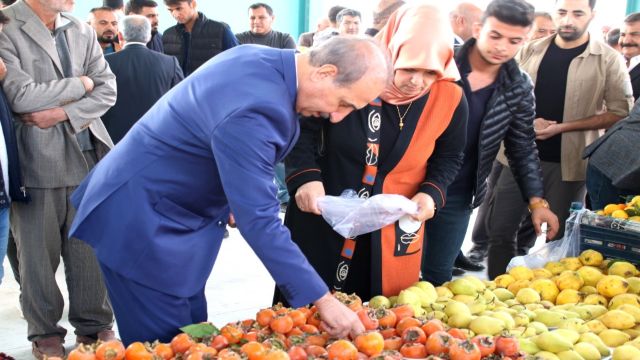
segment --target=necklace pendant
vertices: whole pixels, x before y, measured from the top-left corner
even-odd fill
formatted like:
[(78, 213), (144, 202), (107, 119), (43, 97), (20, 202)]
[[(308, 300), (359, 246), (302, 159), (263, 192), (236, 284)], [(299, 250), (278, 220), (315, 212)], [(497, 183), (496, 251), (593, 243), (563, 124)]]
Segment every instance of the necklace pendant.
[(399, 126), (400, 131), (402, 131), (403, 127), (403, 122), (401, 122), (400, 121)]

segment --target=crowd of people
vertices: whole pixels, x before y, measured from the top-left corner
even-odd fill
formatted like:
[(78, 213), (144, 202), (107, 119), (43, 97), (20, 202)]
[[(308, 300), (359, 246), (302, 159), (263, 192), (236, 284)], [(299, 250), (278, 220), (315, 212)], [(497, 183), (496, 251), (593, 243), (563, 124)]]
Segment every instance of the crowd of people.
[[(0, 43), (0, 168), (0, 261), (6, 254), (21, 292), (20, 303), (35, 358), (63, 356), (66, 330), (58, 324), (65, 303), (54, 277), (62, 257), (69, 294), (69, 318), (79, 344), (114, 338), (114, 316), (123, 342), (170, 340), (182, 326), (208, 319), (204, 288), (229, 225), (236, 226), (276, 281), (274, 301), (297, 306), (317, 304), (326, 329), (337, 337), (364, 331), (356, 315), (339, 302), (330, 291), (354, 292), (364, 298), (380, 294), (389, 296), (423, 278), (437, 286), (468, 270), (482, 271), (487, 257), (489, 279), (503, 273), (511, 257), (526, 254), (543, 233), (549, 241), (562, 237), (571, 202), (586, 202), (595, 209), (640, 191), (640, 160), (634, 155), (639, 149), (640, 105), (632, 106), (640, 91), (640, 13), (629, 14), (620, 28), (608, 30), (603, 38), (586, 31), (595, 16), (595, 0), (557, 0), (553, 14), (538, 12), (524, 0), (492, 0), (485, 9), (464, 1), (448, 13), (433, 1), (408, 5), (400, 0), (380, 0), (375, 7), (372, 24), (364, 25), (359, 10), (334, 5), (313, 31), (301, 34), (298, 40), (274, 28), (275, 10), (264, 2), (247, 7), (248, 31), (234, 33), (226, 23), (205, 17), (194, 0), (106, 0), (82, 21), (70, 15), (73, 0), (2, 0)], [(401, 194), (418, 204), (412, 218), (354, 238), (343, 238), (324, 221), (317, 200), (324, 195), (338, 195), (351, 188), (363, 199), (378, 194)], [(469, 254), (460, 251), (473, 210), (479, 207)], [(178, 24), (159, 32), (159, 5), (164, 5)]]

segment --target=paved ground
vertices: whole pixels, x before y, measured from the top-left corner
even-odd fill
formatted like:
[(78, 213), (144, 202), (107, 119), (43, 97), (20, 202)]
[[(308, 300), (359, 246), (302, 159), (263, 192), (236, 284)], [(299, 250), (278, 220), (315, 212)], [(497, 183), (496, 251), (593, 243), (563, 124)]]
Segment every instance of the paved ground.
[[(258, 309), (269, 306), (272, 298), (274, 283), (269, 274), (237, 230), (230, 230), (230, 237), (224, 241), (217, 261), (212, 274), (206, 288), (208, 302), (209, 320), (221, 327), (228, 322), (253, 317)], [(26, 339), (26, 323), (20, 316), (18, 309), (18, 303), (19, 289), (17, 283), (13, 280), (8, 262), (4, 261), (5, 277), (0, 287), (0, 352), (6, 352), (18, 360), (32, 359), (30, 342)], [(66, 319), (68, 310), (66, 307), (60, 324), (69, 330), (65, 344), (68, 350), (74, 346), (75, 338), (72, 328)], [(67, 294), (62, 265), (58, 270), (56, 277), (66, 300)], [(465, 251), (471, 246), (469, 229), (463, 247)], [(471, 273), (479, 277), (484, 277), (485, 273)]]

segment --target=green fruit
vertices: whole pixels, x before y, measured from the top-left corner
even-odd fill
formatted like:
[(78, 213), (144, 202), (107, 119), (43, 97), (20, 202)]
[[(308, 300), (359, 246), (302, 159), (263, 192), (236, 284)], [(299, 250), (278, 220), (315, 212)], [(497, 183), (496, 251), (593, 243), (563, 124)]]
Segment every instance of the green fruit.
[(498, 334), (504, 330), (505, 328), (504, 322), (502, 320), (487, 316), (479, 316), (469, 322), (469, 329), (475, 333), (480, 335), (489, 335), (493, 336)]
[(444, 311), (446, 315), (450, 317), (451, 315), (462, 313), (471, 314), (471, 313), (467, 305), (457, 301), (451, 300), (445, 306)]
[(470, 322), (471, 322), (472, 316), (470, 313), (466, 313), (462, 312), (463, 313), (456, 313), (448, 317), (447, 325), (453, 328), (466, 328), (468, 327)]
[(601, 360), (602, 356), (596, 347), (596, 346), (588, 342), (580, 342), (574, 345), (574, 350), (580, 354), (585, 360)]
[(566, 340), (572, 343), (573, 344), (577, 343), (580, 337), (580, 335), (577, 331), (566, 329), (557, 329), (550, 332), (557, 334), (561, 336)]
[(618, 347), (613, 350), (612, 360), (636, 360), (640, 359), (640, 350), (633, 346), (629, 345), (623, 345)]
[(452, 281), (448, 284), (448, 288), (452, 291), (454, 295), (464, 295), (475, 296), (477, 293), (476, 287), (470, 281), (466, 279), (460, 278), (461, 279), (456, 279)]
[(561, 336), (560, 334), (552, 332), (545, 332), (535, 337), (533, 340), (540, 349), (554, 353), (558, 353), (564, 351), (573, 349), (573, 343), (572, 343)]
[(537, 360), (560, 360), (558, 356), (551, 352), (545, 351), (541, 351), (537, 353), (536, 352), (534, 359)]
[(520, 350), (521, 350), (528, 354), (533, 355), (541, 351), (541, 349), (530, 339), (522, 338), (518, 338), (519, 346)]
[(516, 296), (508, 290), (504, 288), (496, 288), (493, 292), (499, 300), (503, 302), (507, 300), (512, 299)]
[(376, 309), (385, 308), (390, 308), (391, 304), (390, 300), (386, 297), (381, 295), (377, 295), (379, 296), (375, 296), (369, 300), (369, 307)]
[(582, 334), (578, 342), (586, 342), (590, 344), (594, 345), (599, 352), (602, 357), (606, 357), (610, 355), (610, 351), (609, 347), (605, 344), (599, 336), (595, 334), (587, 332)]
[(560, 360), (585, 360), (580, 354), (573, 350), (567, 350), (556, 354)]

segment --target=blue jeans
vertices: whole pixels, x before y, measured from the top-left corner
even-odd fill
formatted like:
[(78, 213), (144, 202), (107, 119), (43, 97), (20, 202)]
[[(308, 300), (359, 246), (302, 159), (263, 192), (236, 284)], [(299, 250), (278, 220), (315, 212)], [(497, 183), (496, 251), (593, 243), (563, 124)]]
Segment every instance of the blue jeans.
[(281, 205), (289, 202), (289, 196), (286, 185), (285, 180), (285, 167), (283, 162), (281, 162), (275, 165), (275, 182), (278, 187), (277, 197)]
[(3, 264), (5, 256), (7, 249), (9, 230), (9, 208), (2, 208), (0, 211), (0, 284), (2, 281), (4, 274)]
[(422, 263), (422, 279), (431, 282), (433, 285), (438, 286), (447, 281), (451, 280), (454, 262), (463, 244), (472, 211), (470, 207), (472, 199), (472, 193), (466, 193), (450, 194), (444, 207), (438, 210), (434, 218), (426, 222), (426, 245), (424, 249)]
[(599, 210), (604, 208), (608, 204), (612, 203), (616, 204), (624, 202), (627, 195), (637, 195), (638, 190), (627, 190), (618, 188), (613, 185), (611, 180), (595, 167), (589, 164), (587, 168), (586, 179), (586, 185), (589, 197), (591, 201), (591, 206), (592, 210)]

